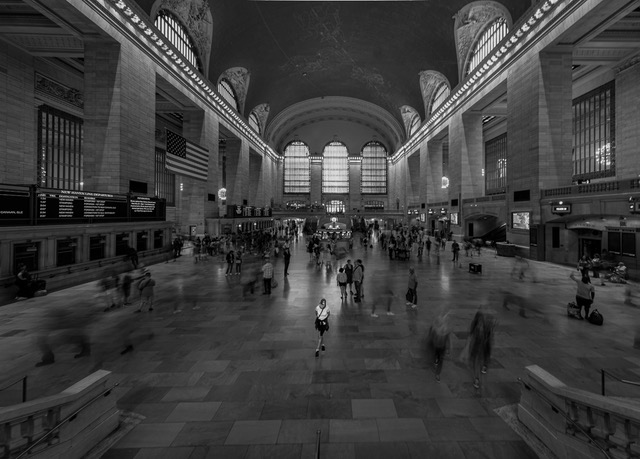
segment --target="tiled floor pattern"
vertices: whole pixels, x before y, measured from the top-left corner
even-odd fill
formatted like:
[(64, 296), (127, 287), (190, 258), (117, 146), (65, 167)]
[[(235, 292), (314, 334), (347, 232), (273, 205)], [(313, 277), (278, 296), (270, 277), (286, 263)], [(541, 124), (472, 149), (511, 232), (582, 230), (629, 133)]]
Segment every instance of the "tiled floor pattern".
[[(517, 379), (526, 365), (538, 364), (569, 384), (599, 393), (600, 387), (599, 369), (605, 368), (627, 379), (640, 380), (640, 355), (632, 346), (638, 326), (638, 309), (623, 304), (624, 286), (596, 284), (596, 306), (606, 318), (603, 328), (565, 317), (565, 305), (576, 293), (568, 267), (533, 262), (524, 282), (510, 277), (513, 261), (487, 251), (477, 260), (483, 264), (483, 275), (468, 273), (468, 259), (462, 256), (460, 265), (452, 264), (448, 250), (438, 263), (434, 254), (421, 260), (391, 261), (378, 250), (355, 249), (350, 258), (363, 258), (366, 270), (364, 302), (357, 304), (350, 299), (342, 303), (334, 275), (314, 267), (301, 243), (295, 245), (289, 277), (283, 280), (282, 259), (275, 259), (279, 285), (269, 297), (258, 292), (243, 297), (243, 284), (257, 263), (247, 258), (242, 276), (225, 276), (221, 260), (195, 264), (193, 258), (184, 255), (176, 262), (150, 267), (158, 285), (154, 312), (132, 315), (133, 307), (105, 313), (96, 282), (0, 308), (0, 363), (4, 377), (28, 374), (29, 399), (58, 391), (90, 373), (97, 366), (110, 370), (119, 384), (115, 391), (120, 408), (145, 416), (144, 420), (102, 457), (109, 458), (314, 458), (317, 432), (320, 432), (322, 458), (532, 458), (537, 456), (492, 410), (518, 401), (520, 389)], [(40, 357), (35, 342), (48, 314), (63, 307), (71, 308), (74, 316), (91, 310), (92, 357), (74, 360), (75, 349), (62, 332), (57, 333), (56, 364), (34, 368)], [(479, 305), (488, 304), (498, 316), (493, 359), (479, 391), (473, 388), (470, 372), (460, 356), (470, 321)], [(451, 309), (454, 329), (452, 354), (445, 361), (441, 383), (435, 381), (424, 342), (429, 324), (440, 309)], [(313, 325), (315, 304), (324, 296), (332, 312), (326, 340), (327, 351), (315, 358), (316, 335)], [(419, 309), (406, 308), (404, 300), (408, 266), (415, 266), (419, 279)], [(386, 316), (385, 306), (376, 303), (387, 286), (394, 290), (393, 316)], [(0, 393), (0, 402), (5, 405), (20, 401), (18, 386)], [(121, 356), (124, 334), (133, 329), (134, 352)], [(631, 389), (609, 382), (606, 389), (613, 395), (639, 395)], [(508, 310), (501, 307), (504, 294), (513, 295)], [(370, 317), (374, 307), (379, 318)]]

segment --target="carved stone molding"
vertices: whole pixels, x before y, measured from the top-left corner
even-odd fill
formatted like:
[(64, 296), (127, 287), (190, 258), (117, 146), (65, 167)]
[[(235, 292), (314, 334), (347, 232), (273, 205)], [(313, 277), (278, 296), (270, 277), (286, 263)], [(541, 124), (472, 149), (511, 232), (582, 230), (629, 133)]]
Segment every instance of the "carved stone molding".
[(473, 46), (488, 24), (501, 17), (505, 18), (510, 30), (512, 26), (512, 21), (509, 11), (501, 4), (494, 1), (483, 0), (470, 3), (464, 7), (454, 16), (455, 22), (454, 28), (458, 62), (458, 66), (460, 79), (464, 77), (463, 73), (471, 51)]
[(155, 16), (159, 10), (169, 10), (181, 21), (182, 25), (186, 28), (196, 47), (203, 67), (203, 73), (206, 77), (208, 73), (208, 66), (212, 43), (213, 28), (211, 11), (207, 0), (157, 0), (152, 9), (153, 18), (155, 21)]
[(223, 72), (218, 79), (218, 84), (222, 79), (226, 79), (230, 83), (234, 90), (238, 101), (238, 110), (241, 114), (244, 113), (244, 108), (250, 80), (250, 73), (247, 69), (240, 67), (233, 67)]
[(270, 110), (270, 105), (266, 103), (256, 105), (252, 111), (257, 117), (259, 122), (261, 134), (265, 132), (264, 131), (269, 114)]
[(63, 103), (71, 105), (77, 108), (84, 109), (84, 100), (82, 92), (80, 90), (66, 86), (41, 74), (37, 73), (35, 75), (35, 89), (36, 93), (39, 93)]
[(640, 64), (640, 55), (636, 55), (632, 57), (619, 64), (618, 66), (614, 67), (614, 71), (616, 75), (626, 70), (639, 64)]
[(430, 115), (429, 111), (436, 89), (444, 82), (450, 90), (450, 85), (446, 77), (442, 73), (431, 70), (419, 72), (420, 80), (420, 85), (425, 111), (425, 119), (429, 118), (431, 114)]

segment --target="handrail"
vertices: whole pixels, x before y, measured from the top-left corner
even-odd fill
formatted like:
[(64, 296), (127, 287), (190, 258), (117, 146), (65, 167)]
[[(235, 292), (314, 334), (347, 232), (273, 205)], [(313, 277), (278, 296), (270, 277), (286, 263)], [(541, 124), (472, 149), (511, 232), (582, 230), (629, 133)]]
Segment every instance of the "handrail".
[(41, 443), (50, 436), (57, 432), (60, 427), (66, 423), (74, 420), (77, 416), (82, 411), (95, 401), (101, 397), (105, 397), (109, 395), (113, 389), (119, 385), (119, 383), (115, 383), (112, 387), (105, 390), (88, 401), (75, 411), (56, 424), (54, 427), (49, 430), (40, 438), (30, 445), (17, 456), (16, 459), (19, 459), (30, 453), (32, 449)]
[(589, 443), (592, 444), (600, 450), (604, 454), (606, 458), (611, 459), (611, 457), (606, 450), (601, 447), (593, 436), (582, 428), (579, 424), (568, 416), (562, 409), (555, 405), (555, 403), (550, 400), (540, 391), (532, 386), (528, 384), (518, 377), (517, 380), (519, 382), (528, 390), (534, 390), (543, 400), (549, 404), (554, 412), (562, 415), (566, 421), (568, 421), (589, 439)]
[(320, 459), (320, 445), (321, 435), (321, 431), (319, 428), (316, 432), (316, 453), (315, 457), (316, 459)]
[(21, 381), (22, 381), (22, 401), (23, 403), (27, 401), (27, 375), (18, 378), (2, 387), (0, 387), (0, 391), (3, 391), (16, 384)]
[(601, 369), (601, 395), (605, 397), (605, 375), (608, 375), (614, 379), (622, 383), (630, 385), (639, 386), (640, 386), (640, 382), (625, 380), (618, 377), (612, 373), (604, 369)]

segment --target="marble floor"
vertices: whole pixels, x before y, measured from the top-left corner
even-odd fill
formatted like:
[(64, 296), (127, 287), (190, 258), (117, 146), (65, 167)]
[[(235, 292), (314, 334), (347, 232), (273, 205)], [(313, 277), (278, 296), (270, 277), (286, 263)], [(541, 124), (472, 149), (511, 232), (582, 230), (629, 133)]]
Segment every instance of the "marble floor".
[[(60, 391), (98, 367), (113, 371), (118, 406), (143, 420), (106, 452), (103, 458), (315, 458), (316, 434), (320, 430), (321, 458), (536, 458), (536, 454), (496, 412), (517, 403), (521, 389), (517, 381), (526, 365), (537, 364), (570, 385), (599, 393), (601, 367), (625, 379), (640, 380), (640, 352), (633, 347), (639, 323), (638, 308), (624, 304), (625, 286), (596, 284), (596, 307), (604, 314), (604, 327), (566, 317), (565, 305), (575, 297), (575, 283), (569, 279), (572, 268), (530, 261), (524, 281), (511, 276), (514, 259), (497, 257), (489, 250), (471, 260), (461, 254), (460, 263), (453, 263), (448, 249), (438, 262), (435, 254), (408, 261), (390, 260), (378, 249), (355, 248), (349, 257), (362, 259), (366, 268), (363, 302), (341, 301), (335, 277), (312, 264), (302, 242), (294, 244), (289, 277), (283, 278), (283, 259), (274, 258), (278, 285), (269, 296), (242, 288), (260, 261), (246, 256), (242, 276), (226, 276), (221, 259), (196, 264), (188, 254), (173, 262), (149, 266), (157, 285), (154, 312), (133, 313), (136, 304), (107, 313), (96, 282), (0, 307), (0, 360), (2, 381), (28, 374), (28, 399)], [(74, 359), (77, 348), (61, 334), (54, 336), (56, 363), (35, 368), (41, 356), (35, 342), (47, 313), (63, 307), (81, 314), (91, 313), (92, 356)], [(491, 364), (477, 391), (466, 363), (460, 358), (472, 317), (481, 304), (493, 310), (498, 320)], [(436, 381), (425, 344), (426, 332), (438, 311), (451, 310), (453, 334), (451, 355), (445, 360), (441, 383)], [(314, 307), (324, 297), (331, 311), (330, 328), (326, 335), (326, 351), (315, 357)], [(418, 309), (407, 308), (404, 297), (410, 265), (418, 274)], [(19, 385), (0, 392), (0, 404), (4, 406), (20, 401)], [(607, 382), (610, 395), (638, 396), (640, 390)], [(394, 292), (391, 317), (381, 298), (388, 287)], [(134, 351), (120, 355), (128, 331), (133, 339)], [(481, 262), (482, 274), (469, 273), (468, 261)], [(509, 298), (508, 308), (502, 308), (505, 295)]]

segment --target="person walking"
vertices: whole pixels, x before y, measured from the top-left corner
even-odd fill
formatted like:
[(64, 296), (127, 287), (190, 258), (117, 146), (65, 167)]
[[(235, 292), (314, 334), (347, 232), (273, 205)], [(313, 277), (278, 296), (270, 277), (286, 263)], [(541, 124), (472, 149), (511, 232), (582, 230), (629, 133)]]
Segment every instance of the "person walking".
[[(588, 275), (583, 272), (581, 279), (576, 279), (575, 273), (571, 273), (570, 278), (576, 282), (577, 289), (576, 294), (576, 303), (580, 310), (584, 307), (584, 319), (588, 319), (591, 305), (595, 296), (595, 287), (591, 283)], [(579, 314), (578, 318), (582, 319), (583, 317)], [(577, 313), (580, 314), (580, 311)]]
[(347, 285), (349, 286), (350, 294), (353, 295), (353, 288), (352, 290), (353, 282), (353, 273), (354, 267), (350, 259), (348, 259), (346, 264), (344, 267), (344, 271), (346, 275), (347, 280), (346, 281)]
[(493, 336), (494, 335), (495, 321), (490, 315), (480, 308), (476, 313), (471, 323), (468, 340), (468, 357), (473, 378), (473, 385), (476, 389), (480, 389), (480, 374), (486, 374), (491, 355)]
[(264, 286), (263, 294), (267, 295), (271, 294), (271, 284), (273, 276), (274, 268), (271, 262), (269, 256), (265, 257), (265, 262), (262, 267), (263, 281), (263, 288)]
[(147, 306), (149, 312), (153, 311), (154, 287), (156, 284), (155, 280), (151, 278), (151, 274), (148, 270), (142, 279), (138, 282), (137, 287), (140, 293), (140, 303), (139, 308), (133, 312), (140, 313), (145, 306)]
[(336, 277), (337, 281), (337, 285), (339, 286), (341, 294), (341, 299), (346, 299), (347, 297), (346, 290), (347, 280), (347, 276), (345, 272), (343, 267), (341, 267)]
[(131, 276), (130, 272), (126, 272), (123, 276), (122, 281), (123, 303), (123, 305), (130, 305), (131, 284), (134, 282)]
[(235, 261), (235, 255), (233, 250), (231, 250), (227, 253), (226, 257), (227, 267), (226, 274), (224, 275), (233, 275), (233, 269)]
[(239, 250), (235, 253), (235, 266), (236, 270), (235, 274), (237, 275), (241, 275), (242, 271), (242, 252), (243, 251)]
[(353, 280), (355, 285), (356, 293), (354, 297), (354, 302), (360, 302), (363, 296), (362, 287), (364, 276), (364, 270), (361, 259), (357, 259), (353, 272)]
[(316, 359), (319, 355), (320, 350), (325, 351), (324, 338), (324, 333), (329, 330), (329, 325), (328, 320), (330, 315), (330, 311), (326, 304), (326, 299), (322, 298), (320, 302), (316, 307), (315, 312), (316, 317), (315, 322), (315, 327), (318, 331), (319, 335), (318, 343), (315, 352)]
[(452, 260), (454, 263), (459, 261), (459, 255), (460, 247), (457, 241), (453, 241), (452, 246), (452, 250), (453, 256)]
[(427, 236), (425, 244), (426, 244), (427, 256), (430, 256), (431, 248), (432, 243), (429, 237)]
[(441, 312), (430, 327), (428, 337), (428, 343), (434, 363), (435, 380), (440, 383), (440, 375), (442, 371), (443, 363), (445, 355), (450, 353), (451, 345), (451, 331), (449, 321), (449, 311), (445, 312)]
[(291, 255), (290, 249), (288, 243), (284, 246), (283, 254), (284, 262), (284, 277), (288, 276), (288, 268), (290, 263)]
[[(406, 305), (410, 306), (414, 309), (417, 308), (417, 283), (418, 285), (417, 278), (414, 268), (410, 266), (409, 271), (408, 285), (407, 300)], [(411, 298), (410, 302), (408, 298)]]

